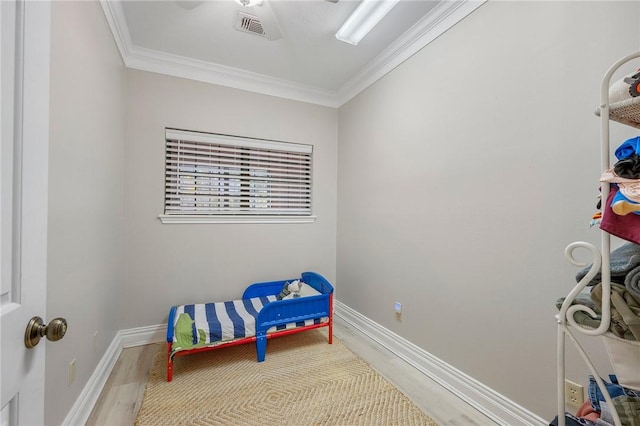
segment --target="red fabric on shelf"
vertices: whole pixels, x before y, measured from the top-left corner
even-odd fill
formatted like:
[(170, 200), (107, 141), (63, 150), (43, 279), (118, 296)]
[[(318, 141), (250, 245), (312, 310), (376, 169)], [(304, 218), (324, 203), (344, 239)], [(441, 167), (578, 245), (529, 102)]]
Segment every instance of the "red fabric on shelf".
[(602, 219), (600, 225), (601, 229), (615, 236), (640, 245), (640, 215), (632, 213), (623, 216), (615, 214), (610, 207), (612, 199), (618, 191), (617, 185), (611, 183), (609, 194), (606, 201), (602, 206)]
[(596, 422), (600, 417), (600, 413), (594, 410), (591, 405), (590, 401), (586, 401), (576, 412), (576, 417), (584, 418), (593, 422)]

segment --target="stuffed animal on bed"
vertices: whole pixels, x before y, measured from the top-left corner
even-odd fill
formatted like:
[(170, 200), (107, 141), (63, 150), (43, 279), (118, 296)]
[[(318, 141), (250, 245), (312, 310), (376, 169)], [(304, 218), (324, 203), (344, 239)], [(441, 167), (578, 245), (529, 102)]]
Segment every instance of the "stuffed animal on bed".
[(280, 293), (278, 294), (277, 299), (282, 300), (286, 298), (293, 298), (300, 297), (300, 292), (302, 284), (301, 280), (295, 280), (291, 282), (286, 282)]

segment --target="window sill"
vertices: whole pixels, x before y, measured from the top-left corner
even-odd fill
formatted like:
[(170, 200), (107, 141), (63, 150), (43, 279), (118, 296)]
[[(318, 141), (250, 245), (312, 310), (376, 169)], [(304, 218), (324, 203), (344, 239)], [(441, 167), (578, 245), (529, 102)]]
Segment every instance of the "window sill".
[(316, 216), (232, 216), (234, 215), (226, 216), (190, 215), (159, 215), (158, 217), (163, 224), (202, 224), (231, 223), (250, 223), (254, 224), (289, 223), (312, 223), (316, 221)]

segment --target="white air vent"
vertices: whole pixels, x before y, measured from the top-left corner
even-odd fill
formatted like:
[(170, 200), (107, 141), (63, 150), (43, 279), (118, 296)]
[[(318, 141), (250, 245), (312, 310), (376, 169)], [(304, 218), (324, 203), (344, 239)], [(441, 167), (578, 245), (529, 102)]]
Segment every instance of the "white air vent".
[(267, 36), (260, 21), (257, 17), (241, 12), (239, 12), (236, 20), (236, 24), (235, 28), (240, 31), (255, 34), (262, 36)]

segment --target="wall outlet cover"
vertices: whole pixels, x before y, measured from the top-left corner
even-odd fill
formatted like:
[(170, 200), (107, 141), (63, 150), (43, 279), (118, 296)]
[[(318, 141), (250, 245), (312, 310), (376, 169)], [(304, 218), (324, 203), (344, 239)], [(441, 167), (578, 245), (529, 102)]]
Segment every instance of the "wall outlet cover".
[(584, 386), (580, 385), (569, 380), (565, 380), (565, 404), (571, 407), (576, 408), (580, 408), (584, 403)]

